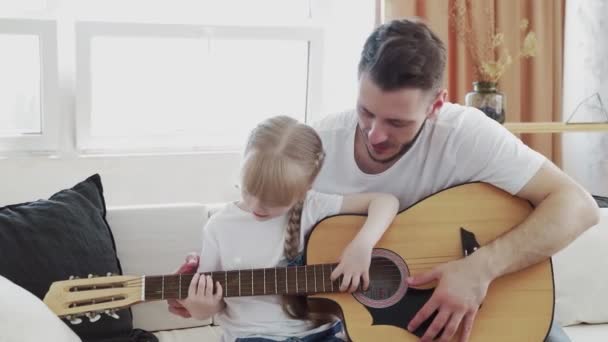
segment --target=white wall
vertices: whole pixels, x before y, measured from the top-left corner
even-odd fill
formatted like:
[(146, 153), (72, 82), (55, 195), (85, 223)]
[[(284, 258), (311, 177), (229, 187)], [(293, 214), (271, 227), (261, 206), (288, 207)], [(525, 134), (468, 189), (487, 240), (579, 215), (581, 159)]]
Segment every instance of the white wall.
[(0, 178), (2, 182), (0, 196), (0, 206), (42, 198), (46, 198), (58, 190), (67, 188), (95, 173), (99, 173), (102, 178), (107, 205), (156, 204), (178, 202), (214, 202), (232, 200), (238, 197), (238, 191), (234, 185), (238, 179), (239, 153), (204, 153), (186, 155), (134, 156), (91, 157), (73, 158), (23, 157), (0, 160)]
[[(608, 104), (608, 1), (602, 0), (566, 0), (564, 67), (564, 85), (563, 116), (565, 121), (580, 102), (595, 93), (599, 93), (606, 109)], [(564, 170), (582, 184), (593, 194), (608, 196), (608, 133), (568, 133), (563, 135), (563, 149), (564, 155), (563, 166)], [(590, 106), (582, 106), (577, 113), (573, 121), (598, 121), (607, 118), (602, 118), (595, 99), (589, 99)]]

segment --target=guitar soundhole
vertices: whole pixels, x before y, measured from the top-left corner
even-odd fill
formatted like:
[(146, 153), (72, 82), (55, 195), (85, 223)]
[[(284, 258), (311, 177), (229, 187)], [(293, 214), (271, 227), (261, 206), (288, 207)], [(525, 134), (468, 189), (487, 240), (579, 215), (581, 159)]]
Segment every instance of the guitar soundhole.
[(375, 249), (372, 254), (370, 270), (370, 287), (365, 291), (358, 292), (353, 294), (356, 299), (364, 305), (374, 308), (385, 308), (393, 305), (399, 301), (405, 294), (407, 290), (407, 285), (405, 281), (409, 274), (407, 266), (401, 257), (397, 254), (388, 250), (382, 249)]

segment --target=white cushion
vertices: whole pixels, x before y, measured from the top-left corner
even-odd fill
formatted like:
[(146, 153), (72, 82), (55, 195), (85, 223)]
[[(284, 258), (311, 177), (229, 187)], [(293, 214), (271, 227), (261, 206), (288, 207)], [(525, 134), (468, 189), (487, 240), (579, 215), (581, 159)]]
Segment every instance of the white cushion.
[[(555, 318), (562, 326), (566, 326), (582, 322), (589, 323), (608, 323), (608, 208), (600, 208), (601, 216), (599, 224), (589, 229), (566, 248), (553, 257), (554, 274), (556, 293), (556, 307)], [(608, 337), (603, 340), (608, 342)]]
[(564, 331), (573, 342), (606, 342), (608, 339), (608, 324), (599, 324), (595, 325), (581, 324), (582, 325), (577, 325), (565, 327)]
[(159, 341), (160, 342), (218, 342), (221, 340), (222, 332), (220, 327), (216, 326), (207, 326), (205, 327), (201, 327), (186, 329), (167, 331), (156, 332), (155, 334)]
[(11, 341), (27, 342), (50, 341), (75, 342), (81, 342), (80, 338), (47, 307), (42, 301), (32, 294), (4, 277), (0, 276), (0, 317), (0, 341), (13, 342)]
[[(124, 275), (157, 275), (173, 273), (178, 266), (182, 264), (188, 252), (200, 252), (202, 233), (202, 229), (207, 219), (206, 207), (201, 204), (173, 204), (170, 205), (117, 207), (108, 209), (107, 219), (115, 238), (118, 257), (121, 263)], [(134, 327), (151, 331), (175, 329), (205, 325), (210, 324), (211, 320), (203, 321), (191, 319), (185, 319), (169, 313), (166, 301), (157, 301), (138, 304), (132, 307), (134, 322)]]

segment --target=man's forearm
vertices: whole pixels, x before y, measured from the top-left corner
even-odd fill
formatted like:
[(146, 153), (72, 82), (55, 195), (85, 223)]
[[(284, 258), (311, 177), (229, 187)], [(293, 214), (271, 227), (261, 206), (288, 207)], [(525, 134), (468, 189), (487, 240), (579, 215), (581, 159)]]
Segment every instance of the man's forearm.
[(470, 261), (479, 264), (492, 280), (505, 274), (517, 271), (547, 259), (566, 246), (588, 228), (596, 224), (599, 219), (599, 213), (597, 205), (591, 196), (583, 190), (574, 185), (565, 187), (547, 196), (522, 223), (504, 235), (485, 246), (470, 256)]

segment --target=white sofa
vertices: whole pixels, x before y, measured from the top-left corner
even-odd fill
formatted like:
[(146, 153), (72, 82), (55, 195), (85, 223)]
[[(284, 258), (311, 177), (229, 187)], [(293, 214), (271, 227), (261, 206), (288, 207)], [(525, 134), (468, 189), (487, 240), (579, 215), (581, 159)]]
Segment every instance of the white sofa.
[[(183, 260), (188, 252), (199, 251), (201, 231), (209, 215), (210, 207), (199, 204), (178, 204), (174, 205), (108, 208), (108, 221), (114, 233), (118, 254), (125, 274), (146, 275), (171, 273)], [(556, 318), (565, 328), (566, 332), (574, 342), (608, 342), (608, 324), (600, 323), (608, 323), (608, 208), (602, 210), (602, 218), (600, 224), (592, 228), (571, 245), (553, 258), (556, 290)], [(180, 318), (169, 313), (166, 302), (151, 302), (133, 306), (134, 326), (154, 332), (161, 342), (217, 341), (221, 335), (221, 330), (208, 322)], [(582, 322), (595, 323), (599, 324), (579, 324)]]
[[(218, 206), (206, 206), (199, 204), (178, 204), (174, 205), (126, 207), (109, 208), (107, 217), (114, 234), (118, 253), (125, 275), (154, 275), (171, 273), (189, 252), (199, 250), (201, 231), (209, 215)], [(566, 332), (574, 342), (608, 342), (608, 208), (602, 210), (602, 221), (553, 258), (556, 293), (556, 320), (565, 327)], [(47, 309), (45, 305), (31, 294), (0, 276), (0, 307), (12, 309), (0, 311), (0, 342), (25, 342), (45, 340), (68, 342), (79, 342), (78, 338)], [(200, 342), (220, 340), (222, 330), (210, 321), (199, 321), (177, 317), (168, 312), (166, 301), (137, 304), (133, 308), (134, 327), (154, 332), (161, 342)], [(37, 329), (29, 328), (34, 321)]]

